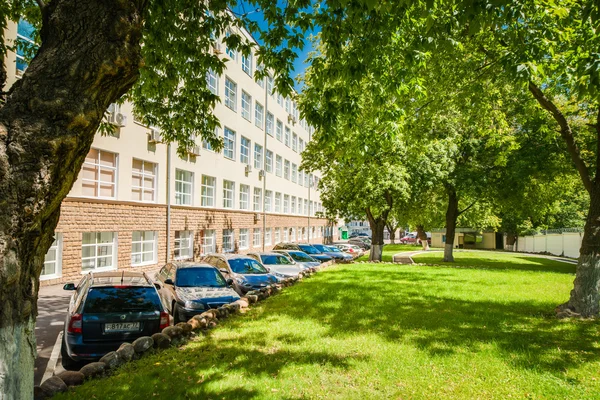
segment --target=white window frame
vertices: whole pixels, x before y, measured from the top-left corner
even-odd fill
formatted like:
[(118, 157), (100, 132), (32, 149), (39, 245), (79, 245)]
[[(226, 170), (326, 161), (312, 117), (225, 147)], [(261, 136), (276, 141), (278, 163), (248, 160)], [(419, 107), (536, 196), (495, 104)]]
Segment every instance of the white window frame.
[(263, 129), (264, 107), (262, 104), (257, 101), (255, 101), (255, 124), (258, 128)]
[(238, 243), (239, 245), (239, 249), (248, 249), (249, 247), (249, 229), (247, 228), (241, 228), (239, 231), (239, 239)]
[[(138, 189), (141, 193), (141, 200), (132, 199), (132, 200), (147, 203), (156, 203), (157, 199), (157, 174), (158, 164), (156, 163), (134, 158), (132, 160), (132, 178), (139, 177), (143, 186), (136, 186), (132, 184), (132, 198), (134, 195), (134, 189)], [(133, 163), (136, 161), (140, 161), (142, 164), (141, 172), (137, 172), (133, 171)], [(144, 195), (145, 191), (152, 192), (152, 200), (144, 200)], [(152, 188), (147, 188), (144, 186), (147, 178), (151, 178), (152, 184)], [(150, 164), (153, 166), (152, 170), (152, 174), (147, 173), (145, 168), (146, 164)]]
[[(250, 163), (250, 156), (251, 146), (252, 142), (247, 138), (243, 136), (241, 136), (240, 145), (240, 161), (241, 163), (249, 165)], [(247, 145), (244, 144), (245, 140), (247, 143)]]
[(259, 211), (259, 213), (262, 209), (262, 189), (260, 188), (254, 187), (253, 194), (253, 211)]
[[(45, 256), (43, 269), (40, 278), (41, 281), (51, 279), (60, 278), (62, 275), (62, 261), (63, 239), (63, 233), (55, 233), (55, 239)], [(44, 274), (44, 270), (46, 270), (48, 266), (53, 264), (54, 268), (54, 273), (48, 274), (49, 273)], [(55, 256), (54, 260), (48, 260), (48, 255), (52, 252), (54, 252)]]
[(278, 213), (281, 212), (281, 198), (282, 194), (280, 192), (276, 192), (275, 194), (274, 207), (274, 212)]
[[(182, 260), (189, 259), (193, 258), (193, 246), (194, 242), (193, 231), (185, 230), (181, 230), (179, 231), (175, 231), (174, 238), (174, 258), (177, 260)], [(181, 256), (181, 250), (185, 250), (189, 255)], [(176, 254), (179, 250), (179, 255)]]
[(273, 172), (273, 152), (269, 150), (266, 151), (265, 160), (266, 164), (265, 167), (265, 171), (271, 173)]
[(290, 161), (288, 160), (284, 160), (284, 179), (289, 180), (290, 180)]
[(272, 137), (273, 137), (274, 133), (274, 115), (271, 113), (267, 111), (266, 116), (266, 133)]
[[(190, 206), (193, 204), (194, 182), (194, 172), (180, 169), (175, 169), (175, 203), (178, 205), (186, 205)], [(188, 174), (189, 172), (190, 181), (186, 181), (184, 180), (178, 179), (177, 174), (178, 171)], [(182, 186), (188, 187), (189, 185), (190, 191), (189, 193), (185, 193), (177, 190), (177, 185), (178, 183)], [(189, 203), (184, 202), (183, 199), (187, 198), (189, 196)]]
[(283, 230), (283, 242), (288, 242), (289, 240), (289, 232), (287, 227), (284, 227)]
[(224, 143), (223, 152), (224, 157), (233, 160), (235, 160), (236, 136), (236, 132), (226, 127), (224, 129), (224, 135), (223, 139)]
[(294, 163), (292, 163), (291, 174), (291, 180), (293, 183), (297, 183), (297, 175), (298, 169), (296, 164)]
[[(117, 199), (118, 166), (119, 160), (118, 154), (113, 152), (93, 148), (89, 150), (97, 150), (97, 157), (93, 163), (87, 161), (87, 155), (82, 167), (89, 166), (94, 167), (96, 178), (92, 179), (82, 178), (82, 183), (87, 182), (94, 183), (96, 192), (96, 196), (84, 196), (92, 198)], [(108, 153), (114, 155), (115, 162), (114, 167), (103, 165), (101, 165), (100, 161), (102, 157), (102, 153)], [(102, 170), (114, 171), (114, 182), (101, 181)], [(108, 186), (108, 185), (112, 186), (114, 195), (112, 196), (100, 196), (101, 190), (101, 186)]]
[(285, 131), (284, 138), (284, 144), (288, 147), (290, 147), (290, 143), (291, 129), (287, 126), (285, 126), (285, 128), (284, 133)]
[(266, 228), (265, 231), (265, 246), (270, 246), (272, 243), (272, 228)]
[(289, 213), (290, 197), (289, 195), (285, 194), (284, 193), (283, 200), (283, 213), (285, 214)]
[(278, 118), (276, 121), (276, 139), (281, 142), (282, 142), (283, 130), (283, 123)]
[(294, 131), (292, 134), (292, 150), (296, 152), (298, 152), (298, 136)]
[(281, 236), (281, 228), (275, 228), (274, 231), (274, 243), (276, 244), (280, 242)]
[(249, 200), (250, 186), (248, 185), (240, 184), (239, 209), (244, 210), (248, 210), (250, 209)]
[(264, 204), (264, 211), (266, 212), (270, 212), (272, 211), (273, 193), (271, 190), (267, 190), (265, 191)]
[(247, 54), (249, 55), (244, 55), (242, 52), (242, 58), (241, 56), (242, 64), (242, 69), (248, 76), (252, 77), (253, 75), (252, 64), (253, 58), (252, 53)]
[(234, 208), (235, 200), (235, 182), (227, 180), (223, 180), (223, 208), (232, 209)]
[(202, 232), (201, 250), (201, 254), (204, 255), (216, 252), (216, 233), (214, 229), (207, 229)]
[(262, 169), (263, 163), (263, 146), (257, 143), (255, 143), (254, 148), (254, 168), (258, 170)]
[(296, 196), (291, 196), (291, 208), (290, 212), (291, 214), (295, 214), (296, 212)]
[(278, 155), (276, 155), (275, 164), (275, 172), (276, 176), (281, 177), (282, 177), (283, 160), (282, 156)]
[[(158, 236), (156, 231), (132, 231), (131, 254), (131, 266), (142, 266), (149, 265), (157, 263), (157, 240)], [(152, 244), (152, 250), (148, 251), (144, 251), (144, 244)], [(148, 261), (143, 261), (144, 255), (146, 254), (152, 254), (152, 259)], [(140, 240), (134, 242), (134, 235), (136, 232), (140, 232)], [(134, 252), (134, 244), (140, 244), (140, 252)], [(140, 262), (134, 262), (135, 255), (140, 257)], [(151, 238), (147, 238), (146, 235), (151, 235)]]
[(241, 114), (243, 118), (251, 122), (252, 95), (251, 97), (247, 92), (243, 91), (242, 89), (241, 99), (242, 109)]
[(224, 104), (229, 108), (235, 112), (237, 112), (237, 83), (228, 77), (226, 75), (225, 84), (225, 99)]
[(259, 228), (254, 228), (253, 231), (253, 247), (261, 247), (261, 229)]
[[(85, 274), (91, 271), (95, 272), (116, 270), (118, 266), (118, 259), (117, 254), (118, 250), (117, 241), (117, 232), (97, 231), (92, 232), (82, 232), (82, 242), (81, 273)], [(98, 259), (111, 257), (111, 266), (98, 268), (97, 266), (83, 270), (83, 264), (85, 260), (94, 260), (94, 265), (98, 265)], [(108, 233), (112, 234), (112, 242), (98, 243), (98, 236), (103, 233)], [(87, 244), (83, 244), (83, 238), (85, 234), (94, 234), (95, 243)], [(87, 247), (94, 248), (94, 256), (83, 257), (83, 249)], [(98, 254), (103, 251), (102, 248), (111, 248), (111, 255), (103, 254)]]
[[(232, 229), (223, 229), (222, 232), (222, 252), (225, 253), (231, 253), (235, 251), (235, 241), (234, 230)], [(227, 248), (226, 245), (227, 241), (229, 242), (229, 246)], [(228, 238), (229, 240), (226, 239)]]
[(208, 89), (214, 94), (218, 96), (218, 88), (219, 78), (215, 71), (211, 70), (210, 68), (207, 72), (207, 77), (206, 75)]

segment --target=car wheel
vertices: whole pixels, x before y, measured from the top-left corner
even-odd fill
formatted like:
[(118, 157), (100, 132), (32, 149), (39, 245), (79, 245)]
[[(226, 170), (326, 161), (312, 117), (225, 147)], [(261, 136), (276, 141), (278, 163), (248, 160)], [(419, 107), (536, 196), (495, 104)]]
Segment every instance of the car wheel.
[(66, 370), (79, 370), (80, 368), (80, 363), (72, 359), (68, 354), (64, 336), (63, 336), (61, 344), (61, 363), (62, 367)]
[(172, 313), (174, 322), (174, 326), (175, 325), (180, 322), (182, 322), (180, 318), (180, 314), (179, 307), (177, 303), (174, 303), (172, 309)]

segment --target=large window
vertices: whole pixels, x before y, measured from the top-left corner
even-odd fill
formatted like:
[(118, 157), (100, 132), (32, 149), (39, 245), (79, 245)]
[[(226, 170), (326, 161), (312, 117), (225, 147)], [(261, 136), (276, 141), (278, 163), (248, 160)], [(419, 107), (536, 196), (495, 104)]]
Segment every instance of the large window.
[(272, 244), (271, 239), (272, 241), (272, 229), (270, 228), (266, 228), (265, 231), (265, 245), (267, 246)]
[(274, 211), (277, 213), (281, 212), (281, 193), (277, 192), (275, 194)]
[(274, 243), (276, 244), (280, 242), (281, 240), (281, 229), (279, 228), (275, 228), (274, 231)]
[(132, 160), (132, 200), (148, 202), (156, 202), (156, 174), (157, 164), (146, 161), (135, 159)]
[(223, 207), (226, 208), (234, 208), (234, 200), (235, 198), (234, 193), (235, 183), (231, 181), (225, 180), (223, 180)]
[(280, 142), (282, 141), (283, 129), (283, 124), (278, 118), (276, 121), (276, 139), (280, 141)]
[(273, 169), (273, 152), (269, 150), (267, 150), (266, 153), (266, 163), (265, 168), (266, 172), (272, 173)]
[(225, 105), (234, 111), (238, 110), (237, 109), (237, 84), (226, 76), (225, 85)]
[(252, 69), (252, 55), (251, 53), (247, 55), (242, 54), (242, 69), (245, 73), (251, 77), (253, 72)]
[(241, 228), (239, 234), (239, 248), (241, 249), (245, 249), (249, 248), (249, 230), (246, 228)]
[(255, 125), (260, 128), (262, 129), (263, 127), (263, 121), (264, 109), (263, 105), (257, 102), (255, 102)]
[(207, 254), (216, 252), (216, 243), (215, 230), (205, 230), (203, 231), (202, 240), (202, 254), (206, 255)]
[(297, 197), (293, 196), (291, 198), (291, 209), (290, 213), (293, 214), (297, 213), (296, 212), (296, 198)]
[(295, 133), (293, 133), (292, 138), (292, 150), (297, 152), (298, 150), (298, 135)]
[(291, 131), (289, 127), (287, 125), (285, 128), (284, 144), (289, 147), (290, 147), (290, 139)]
[(244, 210), (248, 210), (249, 208), (249, 188), (251, 188), (247, 185), (241, 184), (240, 186), (239, 207), (240, 209)]
[(84, 196), (116, 199), (117, 165), (117, 154), (97, 149), (91, 149), (85, 159), (82, 169), (82, 193)]
[(234, 233), (233, 229), (226, 229), (222, 231), (223, 238), (222, 247), (222, 251), (226, 253), (235, 251), (234, 250)]
[(244, 164), (250, 164), (250, 147), (251, 143), (250, 140), (243, 136), (241, 137), (240, 146), (240, 162)]
[(139, 266), (157, 263), (157, 235), (155, 231), (134, 231), (132, 235), (131, 262), (133, 266)]
[(275, 172), (276, 176), (281, 177), (282, 175), (282, 166), (283, 160), (281, 156), (280, 155), (276, 155), (276, 159)]
[(308, 200), (306, 199), (304, 199), (304, 215), (308, 215)]
[(268, 135), (273, 136), (274, 134), (274, 116), (272, 113), (268, 112), (267, 111), (266, 118), (266, 131)]
[(254, 149), (254, 167), (258, 170), (262, 169), (263, 161), (263, 147), (255, 142)]
[(241, 99), (242, 105), (242, 117), (248, 120), (249, 121), (251, 121), (251, 115), (252, 97), (244, 91), (242, 91)]
[(284, 165), (284, 178), (288, 180), (290, 179), (290, 162), (289, 160), (285, 160)]
[(175, 259), (188, 259), (193, 257), (193, 231), (175, 231), (174, 254)]
[[(202, 147), (207, 150), (211, 151), (215, 151), (214, 150), (211, 144), (208, 140), (204, 139), (202, 141)], [(215, 127), (215, 132), (214, 130), (215, 137), (219, 138), (219, 132), (218, 128)], [(195, 140), (195, 137), (194, 138)]]
[(116, 269), (117, 266), (116, 259), (117, 248), (116, 243), (116, 232), (85, 232), (82, 236), (82, 271)]
[(55, 278), (61, 276), (62, 272), (62, 233), (55, 233), (55, 239), (45, 256), (44, 265), (42, 269), (40, 278), (41, 280)]
[(291, 106), (291, 102), (289, 97), (286, 97), (285, 100), (285, 111), (289, 114), (291, 110), (290, 111)]
[(253, 247), (260, 247), (261, 245), (261, 233), (260, 228), (254, 228), (253, 233)]
[(297, 165), (293, 163), (292, 165), (291, 174), (291, 178), (292, 182), (296, 183), (297, 181)]
[(287, 214), (288, 212), (289, 214), (289, 198), (290, 196), (286, 194), (285, 196), (284, 194), (283, 209), (283, 213)]
[(224, 142), (223, 153), (225, 157), (230, 159), (235, 160), (236, 133), (232, 130), (226, 127), (224, 129)]
[(210, 69), (208, 70), (206, 77), (207, 81), (207, 85), (209, 89), (213, 94), (218, 95), (218, 76), (214, 70)]
[(17, 38), (16, 61), (16, 75), (21, 77), (27, 68), (28, 64), (27, 60), (28, 50), (30, 46), (36, 46), (33, 40), (34, 36), (34, 30), (33, 26), (27, 21), (23, 19), (20, 19), (17, 26)]
[(213, 207), (215, 204), (215, 193), (216, 179), (213, 177), (202, 175), (201, 196), (201, 206), (206, 207)]
[(265, 193), (265, 203), (264, 208), (265, 206), (265, 212), (271, 212), (272, 210), (272, 202), (273, 198), (272, 191), (268, 190), (266, 190)]
[[(226, 47), (226, 53), (233, 61), (237, 61), (237, 52), (235, 49), (228, 47)], [(229, 31), (227, 31), (226, 34), (227, 37), (231, 36), (232, 33)]]
[(175, 175), (175, 203), (178, 205), (192, 205), (193, 181), (193, 172), (177, 169), (176, 168)]
[(289, 240), (289, 231), (287, 227), (284, 227), (283, 230), (283, 240), (284, 242), (288, 242)]
[(267, 91), (271, 97), (274, 93), (274, 79), (273, 77), (269, 75), (267, 78)]
[(262, 196), (262, 189), (260, 188), (256, 188), (255, 186), (253, 194), (253, 211), (261, 211), (262, 207), (261, 208)]
[(305, 148), (304, 142), (302, 138), (299, 138), (299, 152), (303, 152)]
[(298, 184), (302, 186), (304, 181), (304, 173), (301, 169), (299, 172), (298, 170)]

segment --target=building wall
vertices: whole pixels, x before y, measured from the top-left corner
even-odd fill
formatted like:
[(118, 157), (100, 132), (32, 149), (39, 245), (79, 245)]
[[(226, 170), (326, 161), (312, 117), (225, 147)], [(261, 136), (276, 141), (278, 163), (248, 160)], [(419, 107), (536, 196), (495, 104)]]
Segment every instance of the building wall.
[(554, 255), (578, 258), (580, 254), (580, 249), (582, 242), (583, 232), (564, 232), (562, 233), (553, 233), (542, 235), (532, 235), (519, 237), (516, 246), (516, 251), (521, 252), (526, 252), (539, 253), (546, 252)]

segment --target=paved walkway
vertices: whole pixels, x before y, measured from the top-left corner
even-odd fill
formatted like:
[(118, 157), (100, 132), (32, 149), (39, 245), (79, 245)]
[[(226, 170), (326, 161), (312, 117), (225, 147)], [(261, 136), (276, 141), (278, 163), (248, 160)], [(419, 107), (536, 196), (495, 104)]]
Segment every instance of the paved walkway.
[[(564, 257), (531, 253), (517, 252), (495, 251), (476, 249), (467, 249), (463, 250), (455, 249), (454, 253), (466, 251), (471, 252), (494, 253), (499, 253), (503, 254), (510, 253), (525, 255), (533, 257), (545, 258), (557, 261), (577, 265), (577, 259), (573, 259)], [(415, 255), (425, 253), (431, 253), (435, 252), (439, 253), (443, 253), (443, 250), (430, 250), (426, 251), (420, 250), (422, 251), (403, 252), (397, 253), (393, 255), (392, 260), (393, 262), (403, 264), (413, 264), (415, 263), (412, 257)]]

